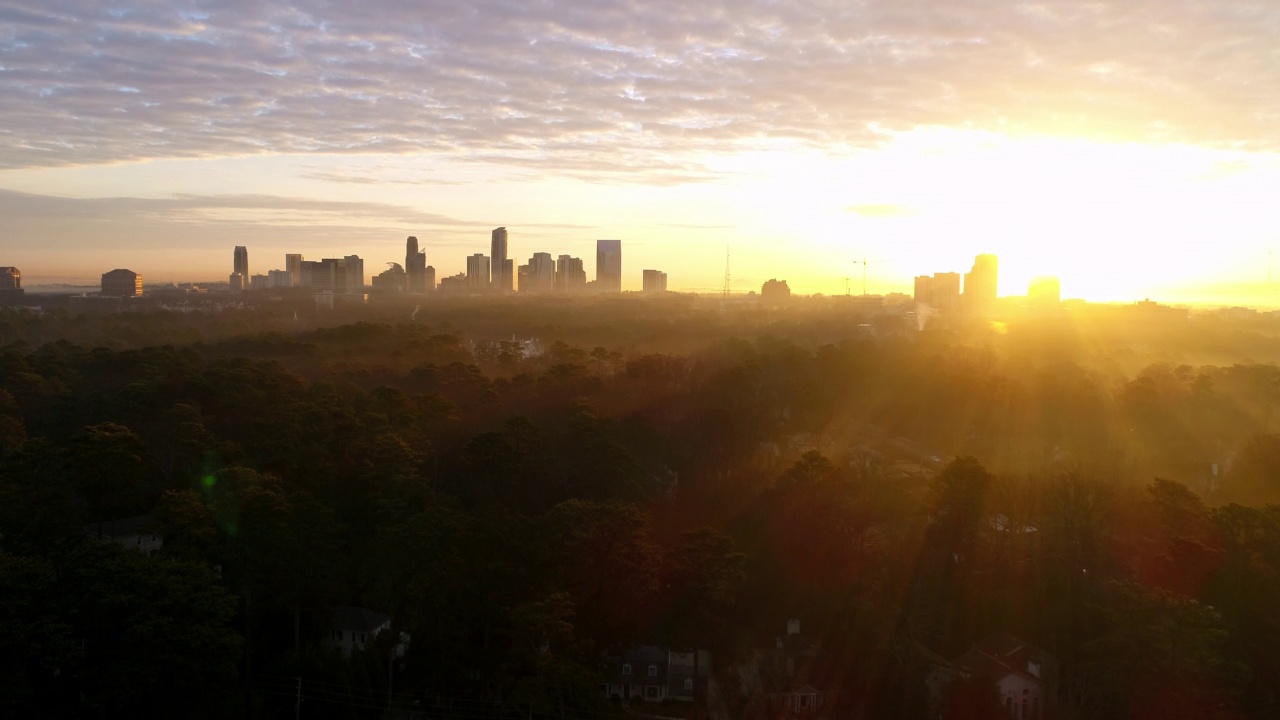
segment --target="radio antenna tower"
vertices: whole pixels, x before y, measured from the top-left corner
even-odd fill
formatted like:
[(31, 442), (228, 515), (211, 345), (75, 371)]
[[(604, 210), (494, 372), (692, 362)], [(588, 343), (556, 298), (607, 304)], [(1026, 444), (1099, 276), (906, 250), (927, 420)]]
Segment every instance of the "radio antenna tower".
[(727, 301), (729, 297), (731, 284), (730, 265), (730, 246), (726, 245), (726, 255), (724, 281), (722, 292), (722, 301)]

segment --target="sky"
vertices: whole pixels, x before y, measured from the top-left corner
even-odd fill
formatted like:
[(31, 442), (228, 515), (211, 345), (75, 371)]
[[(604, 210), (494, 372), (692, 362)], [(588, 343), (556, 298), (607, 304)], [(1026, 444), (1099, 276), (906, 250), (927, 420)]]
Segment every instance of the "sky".
[(768, 278), (786, 279), (794, 292), (838, 294), (868, 292), (910, 292), (914, 275), (968, 270), (978, 252), (1001, 257), (1000, 293), (1019, 296), (1036, 275), (1059, 275), (1066, 298), (1280, 306), (1280, 266), (1272, 286), (1272, 254), (1280, 239), (1280, 3), (1214, 0), (1124, 0), (1092, 2), (973, 0), (648, 0), (294, 1), (0, 0), (0, 264), (20, 267), (26, 284), (94, 282), (106, 270), (125, 266), (154, 281), (226, 281), (235, 244), (248, 246), (251, 273), (283, 268), (286, 251), (314, 258), (359, 254), (370, 275), (404, 256), (404, 237), (416, 235), (440, 277), (464, 270), (466, 254), (487, 252), (490, 229), (508, 226), (510, 255), (521, 262), (540, 251), (584, 257), (591, 276), (596, 238), (622, 239), (625, 289), (639, 289), (643, 268), (665, 270), (671, 290), (720, 291), (728, 264), (733, 292), (756, 290)]

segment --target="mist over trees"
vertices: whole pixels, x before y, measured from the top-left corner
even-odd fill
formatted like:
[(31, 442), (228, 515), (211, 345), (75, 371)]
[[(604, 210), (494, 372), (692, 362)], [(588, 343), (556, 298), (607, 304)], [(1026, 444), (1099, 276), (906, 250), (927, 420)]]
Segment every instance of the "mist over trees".
[[(733, 663), (772, 643), (790, 617), (823, 649), (826, 677), (843, 690), (826, 709), (834, 718), (925, 717), (923, 651), (953, 658), (987, 633), (1010, 632), (1050, 651), (1061, 663), (1055, 718), (1272, 717), (1280, 708), (1280, 425), (1280, 319), (1196, 315), (1179, 321), (1108, 309), (1060, 317), (918, 325), (901, 317), (864, 315), (840, 298), (799, 299), (773, 310), (676, 296), (575, 302), (478, 300), (373, 309), (361, 316), (301, 314), (290, 303), (212, 314), (73, 315), (0, 312), (0, 634), (12, 651), (0, 655), (0, 715), (19, 717), (278, 717), (294, 713), (295, 679), (302, 676), (306, 717), (377, 717), (389, 708), (418, 708), (440, 717), (598, 717), (616, 713), (601, 693), (604, 657), (641, 644), (711, 649), (721, 693), (690, 716), (770, 718), (769, 707), (734, 685)], [(335, 606), (368, 607), (390, 615), (392, 629), (349, 657), (323, 649)], [(150, 555), (95, 538), (114, 522), (142, 514), (164, 546)], [(948, 717), (992, 717), (991, 688), (977, 681), (954, 686), (942, 705)], [(401, 658), (394, 647), (401, 633), (412, 639)]]

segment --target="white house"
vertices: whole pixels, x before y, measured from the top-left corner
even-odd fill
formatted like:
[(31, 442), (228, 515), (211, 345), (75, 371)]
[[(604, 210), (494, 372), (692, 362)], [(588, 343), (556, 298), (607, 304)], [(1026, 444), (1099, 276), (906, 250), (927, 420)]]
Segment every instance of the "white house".
[[(328, 635), (322, 643), (326, 648), (339, 651), (348, 658), (355, 650), (364, 651), (376, 635), (391, 630), (391, 616), (365, 608), (346, 606), (336, 606), (333, 611), (333, 623)], [(410, 637), (403, 633), (394, 651), (396, 657), (404, 657)]]

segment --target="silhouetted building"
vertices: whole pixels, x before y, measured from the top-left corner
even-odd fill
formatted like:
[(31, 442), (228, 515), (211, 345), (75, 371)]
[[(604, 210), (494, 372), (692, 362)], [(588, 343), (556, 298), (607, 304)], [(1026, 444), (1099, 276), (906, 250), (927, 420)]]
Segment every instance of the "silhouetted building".
[(935, 273), (932, 279), (931, 288), (931, 306), (940, 311), (951, 312), (958, 310), (960, 306), (961, 292), (961, 277), (959, 273)]
[(1028, 300), (1031, 305), (1039, 307), (1058, 307), (1061, 303), (1061, 290), (1059, 278), (1054, 277), (1037, 277), (1030, 282), (1028, 293)]
[(602, 239), (597, 241), (596, 290), (603, 292), (620, 292), (622, 279), (622, 260), (621, 241)]
[(409, 236), (406, 242), (406, 259), (405, 266), (407, 289), (409, 293), (421, 294), (431, 289), (426, 282), (425, 276), (426, 260), (425, 251), (418, 251), (418, 239), (414, 236)]
[(406, 287), (405, 272), (399, 263), (390, 263), (390, 267), (372, 278), (371, 283), (372, 288), (380, 292), (385, 292), (396, 293), (404, 291)]
[(582, 260), (568, 255), (560, 255), (557, 259), (553, 289), (558, 292), (576, 292), (584, 290), (587, 282), (586, 275)]
[(433, 292), (436, 288), (436, 271), (434, 266), (427, 265), (423, 270), (423, 287), (425, 292)]
[(525, 272), (521, 277), (520, 292), (543, 293), (549, 293), (554, 289), (556, 269), (555, 263), (550, 253), (540, 252), (534, 254), (530, 259)]
[(493, 230), (491, 234), (491, 251), (490, 255), (492, 271), (491, 285), (496, 292), (510, 292), (513, 288), (513, 279), (508, 272), (508, 236), (506, 227), (500, 227)]
[(647, 269), (643, 271), (643, 282), (642, 286), (643, 292), (650, 293), (656, 293), (665, 292), (667, 288), (667, 273), (656, 270)]
[(491, 258), (480, 253), (476, 253), (467, 258), (466, 275), (468, 282), (468, 289), (472, 292), (485, 292), (490, 289), (491, 267)]
[(252, 276), (251, 276), (249, 285), (252, 290), (264, 290), (268, 288), (268, 276), (261, 274), (257, 274)]
[(248, 265), (248, 259), (247, 248), (244, 246), (235, 246), (233, 254), (233, 272), (241, 274), (246, 280), (250, 277)]
[(994, 308), (998, 293), (998, 258), (991, 254), (980, 254), (975, 259), (972, 270), (964, 277), (963, 301), (966, 310), (971, 313), (982, 315), (990, 313)]
[(288, 286), (295, 287), (302, 285), (302, 276), (301, 265), (304, 257), (300, 254), (286, 254), (286, 272), (288, 275)]
[(791, 292), (785, 280), (770, 279), (762, 285), (761, 294), (761, 301), (770, 305), (776, 305), (784, 303), (790, 299)]
[(441, 278), (439, 283), (438, 290), (443, 294), (463, 294), (467, 292), (469, 288), (469, 278), (463, 272), (452, 276)]
[(21, 283), (21, 272), (15, 267), (0, 267), (0, 305), (22, 304), (25, 292)]
[(926, 275), (916, 276), (914, 280), (914, 301), (917, 306), (933, 306), (933, 277)]
[(270, 270), (268, 273), (268, 279), (267, 283), (269, 288), (286, 288), (291, 286), (291, 273), (286, 270)]
[(316, 275), (320, 266), (319, 261), (310, 261), (302, 260), (299, 265), (299, 285), (305, 287), (313, 287), (313, 279)]
[(345, 277), (345, 288), (348, 293), (356, 293), (363, 292), (365, 283), (364, 276), (363, 260), (357, 255), (344, 256), (346, 270)]
[(112, 297), (135, 297), (143, 294), (143, 276), (126, 269), (116, 269), (105, 273), (101, 277), (101, 295)]

